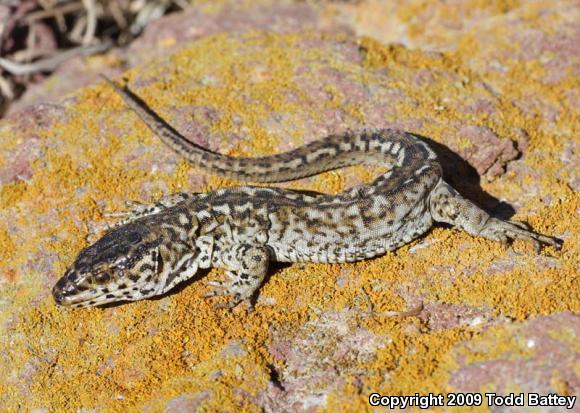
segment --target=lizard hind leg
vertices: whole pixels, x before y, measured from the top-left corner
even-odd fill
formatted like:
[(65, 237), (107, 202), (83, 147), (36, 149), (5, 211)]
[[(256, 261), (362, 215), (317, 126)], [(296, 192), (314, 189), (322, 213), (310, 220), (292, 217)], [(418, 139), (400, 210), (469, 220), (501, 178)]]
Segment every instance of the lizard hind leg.
[(262, 284), (267, 273), (270, 256), (268, 249), (264, 246), (258, 246), (247, 244), (238, 244), (231, 249), (222, 259), (221, 265), (226, 269), (226, 274), (229, 279), (225, 281), (216, 281), (207, 283), (215, 288), (206, 294), (205, 297), (226, 296), (232, 296), (232, 298), (228, 303), (215, 305), (219, 307), (233, 308), (243, 301), (247, 304), (249, 309), (253, 309), (252, 299), (256, 292)]
[(509, 240), (519, 239), (533, 243), (536, 251), (539, 251), (542, 245), (550, 245), (557, 249), (561, 249), (562, 241), (556, 238), (537, 233), (528, 229), (527, 225), (519, 222), (505, 221), (491, 216), (473, 203), (463, 197), (447, 183), (441, 180), (433, 190), (430, 197), (430, 208), (432, 217), (435, 221), (448, 223), (465, 231), (475, 236), (479, 236), (507, 244)]

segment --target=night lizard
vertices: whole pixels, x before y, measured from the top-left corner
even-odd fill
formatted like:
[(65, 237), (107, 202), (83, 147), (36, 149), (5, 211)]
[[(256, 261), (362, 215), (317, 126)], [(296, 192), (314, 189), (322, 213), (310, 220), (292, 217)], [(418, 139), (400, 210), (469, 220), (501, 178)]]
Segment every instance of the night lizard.
[(164, 294), (180, 283), (191, 278), (201, 269), (215, 267), (225, 269), (226, 281), (209, 281), (213, 288), (205, 297), (226, 295), (232, 298), (223, 306), (232, 307), (244, 301), (250, 306), (267, 273), (270, 261), (288, 262), (344, 263), (367, 259), (395, 249), (414, 240), (430, 229), (435, 222), (447, 223), (472, 235), (505, 243), (517, 239), (533, 242), (538, 251), (543, 244), (560, 249), (561, 240), (531, 231), (522, 223), (496, 219), (461, 195), (442, 179), (442, 168), (435, 153), (426, 142), (411, 133), (391, 129), (350, 131), (326, 137), (285, 153), (255, 158), (231, 157), (209, 151), (189, 141), (166, 123), (129, 90), (105, 78), (126, 103), (163, 142), (194, 165), (213, 174), (242, 181), (263, 182), (279, 182), (297, 179), (334, 169), (362, 163), (386, 166), (390, 169), (369, 184), (349, 189), (336, 195), (303, 193), (275, 187), (242, 186), (203, 193), (181, 193), (170, 195), (151, 205), (132, 203), (131, 209), (121, 214), (125, 218), (97, 241), (83, 250), (53, 289), (53, 297), (59, 305), (78, 307), (96, 306), (114, 302), (140, 300)]

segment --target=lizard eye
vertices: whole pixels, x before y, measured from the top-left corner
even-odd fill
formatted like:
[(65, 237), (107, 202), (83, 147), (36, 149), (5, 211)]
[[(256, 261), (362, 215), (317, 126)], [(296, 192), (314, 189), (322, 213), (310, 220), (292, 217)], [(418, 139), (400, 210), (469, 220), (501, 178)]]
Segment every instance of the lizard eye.
[(104, 283), (108, 281), (109, 281), (110, 277), (109, 273), (105, 272), (102, 272), (95, 275), (95, 280), (100, 283)]
[(142, 239), (141, 234), (135, 231), (130, 231), (126, 236), (127, 241), (133, 244), (139, 243)]

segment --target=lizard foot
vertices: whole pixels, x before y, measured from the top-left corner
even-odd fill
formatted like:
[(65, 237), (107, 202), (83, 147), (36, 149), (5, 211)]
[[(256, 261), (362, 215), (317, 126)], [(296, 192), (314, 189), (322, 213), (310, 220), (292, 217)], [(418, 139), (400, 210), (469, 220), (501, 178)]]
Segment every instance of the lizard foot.
[(107, 218), (123, 218), (111, 226), (111, 228), (116, 228), (136, 220), (143, 217), (156, 214), (176, 205), (181, 202), (191, 198), (193, 194), (183, 193), (175, 193), (164, 197), (152, 204), (146, 204), (130, 200), (125, 202), (127, 209), (128, 210), (116, 212), (104, 212), (103, 216)]
[(511, 240), (519, 239), (533, 243), (536, 252), (539, 253), (541, 249), (542, 245), (548, 245), (553, 247), (558, 250), (562, 248), (563, 241), (557, 238), (540, 234), (530, 230), (526, 224), (520, 222), (508, 221), (503, 221), (499, 219), (491, 217), (482, 228), (479, 235), (488, 239), (499, 241), (503, 244), (507, 244)]
[(559, 239), (534, 232), (525, 224), (512, 221), (505, 221), (492, 217), (472, 202), (464, 198), (445, 181), (441, 180), (433, 190), (430, 199), (430, 208), (432, 216), (435, 221), (448, 223), (467, 232), (472, 235), (479, 236), (506, 244), (511, 240), (518, 239), (533, 243), (537, 253), (541, 250), (542, 245), (548, 245), (560, 250), (563, 242)]
[(246, 303), (250, 311), (253, 309), (252, 299), (262, 283), (267, 272), (269, 260), (269, 254), (267, 248), (261, 246), (257, 246), (245, 244), (240, 244), (233, 248), (233, 253), (230, 257), (231, 261), (227, 263), (229, 268), (226, 272), (228, 279), (224, 281), (211, 281), (207, 283), (215, 288), (203, 296), (206, 298), (220, 296), (232, 296), (232, 299), (227, 304), (218, 304), (216, 308), (233, 308), (243, 301)]
[(232, 298), (229, 302), (216, 304), (214, 308), (234, 308), (243, 301), (247, 304), (248, 310), (253, 311), (253, 305), (252, 298), (259, 287), (259, 285), (255, 286), (243, 283), (241, 278), (236, 274), (230, 271), (226, 271), (229, 280), (225, 281), (210, 281), (206, 284), (215, 287), (202, 297), (207, 298), (225, 296), (231, 296)]

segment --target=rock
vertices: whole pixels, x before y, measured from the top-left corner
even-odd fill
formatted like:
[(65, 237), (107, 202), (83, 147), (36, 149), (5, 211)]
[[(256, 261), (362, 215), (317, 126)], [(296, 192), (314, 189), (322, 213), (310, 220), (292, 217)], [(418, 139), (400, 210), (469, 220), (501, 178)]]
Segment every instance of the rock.
[(456, 139), (464, 145), (451, 144), (454, 150), (457, 145), (456, 151), (472, 165), (480, 175), (485, 175), (489, 178), (494, 178), (504, 173), (506, 163), (517, 158), (520, 154), (516, 149), (513, 142), (505, 139), (501, 139), (488, 128), (474, 125), (466, 125), (459, 130)]
[[(580, 318), (574, 314), (567, 312), (538, 317), (503, 329), (499, 338), (496, 329), (491, 329), (476, 339), (459, 345), (452, 351), (460, 366), (452, 375), (449, 383), (456, 392), (479, 392), (492, 391), (498, 394), (508, 394), (517, 388), (517, 392), (530, 393), (534, 392), (546, 395), (552, 393), (563, 395), (574, 394), (580, 385), (580, 378), (565, 366), (576, 365), (580, 359), (572, 344), (580, 333)], [(558, 407), (544, 411), (562, 411)], [(506, 339), (511, 340), (510, 344)]]
[[(205, 191), (237, 183), (200, 174), (162, 145), (103, 82), (78, 90), (66, 98), (15, 113), (0, 124), (0, 285), (0, 371), (0, 404), (7, 410), (84, 411), (295, 410), (365, 410), (370, 392), (413, 395), (417, 392), (444, 393), (450, 389), (482, 391), (488, 382), (505, 389), (522, 378), (514, 367), (527, 368), (526, 391), (578, 392), (577, 354), (571, 345), (577, 338), (576, 244), (578, 197), (569, 190), (565, 167), (573, 164), (574, 147), (550, 138), (545, 129), (535, 130), (527, 115), (510, 102), (520, 95), (511, 89), (499, 95), (489, 88), (487, 76), (467, 67), (468, 53), (459, 50), (461, 60), (447, 53), (408, 48), (323, 30), (329, 15), (301, 4), (285, 3), (270, 10), (285, 10), (279, 15), (269, 15), (266, 6), (246, 6), (243, 20), (227, 9), (193, 11), (204, 31), (182, 34), (193, 42), (182, 44), (177, 36), (172, 54), (159, 56), (123, 74), (130, 88), (190, 140), (209, 149), (234, 156), (256, 156), (279, 152), (349, 128), (400, 127), (430, 138), (433, 146), (455, 148), (475, 168), (497, 179), (484, 187), (496, 196), (515, 198), (524, 215), (538, 231), (567, 238), (562, 252), (549, 259), (533, 257), (532, 248), (519, 242), (512, 249), (441, 227), (417, 242), (376, 259), (348, 265), (273, 265), (255, 311), (217, 309), (203, 297), (206, 279), (220, 278), (221, 271), (206, 272), (165, 297), (108, 308), (74, 310), (56, 307), (49, 293), (52, 286), (92, 236), (107, 227), (103, 211), (123, 209), (125, 200), (149, 202), (174, 191)], [(331, 194), (372, 179), (378, 169), (355, 167), (283, 185)], [(320, 30), (289, 33), (281, 22), (299, 22), (300, 16)], [(417, 317), (390, 317), (388, 312), (401, 311), (422, 300), (425, 310)], [(453, 157), (443, 166), (457, 181), (467, 181)], [(573, 125), (556, 116), (554, 134), (564, 137)], [(164, 21), (174, 28), (186, 28), (176, 15)], [(239, 31), (220, 33), (223, 21), (230, 21)], [(159, 20), (157, 33), (174, 33)], [(142, 41), (157, 41), (151, 32)], [(557, 372), (562, 380), (549, 381)]]

